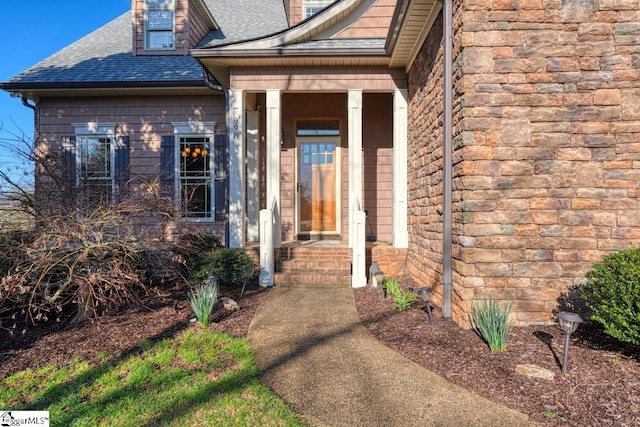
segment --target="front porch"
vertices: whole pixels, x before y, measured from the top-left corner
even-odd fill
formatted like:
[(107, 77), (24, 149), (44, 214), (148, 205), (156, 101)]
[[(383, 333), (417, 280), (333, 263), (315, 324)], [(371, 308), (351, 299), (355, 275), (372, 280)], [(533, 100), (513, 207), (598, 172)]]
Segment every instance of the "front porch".
[(408, 247), (407, 221), (406, 90), (390, 87), (384, 93), (349, 88), (341, 93), (316, 91), (304, 93), (290, 92), (278, 89), (259, 91), (236, 89), (230, 91), (228, 113), (230, 172), (229, 211), (229, 247), (244, 247), (258, 243), (260, 248), (261, 285), (273, 285), (284, 242), (297, 242), (296, 246), (305, 247), (304, 242), (319, 242), (338, 252), (335, 241), (341, 242), (348, 251), (348, 274), (354, 287), (366, 286), (367, 270), (371, 257), (367, 256), (366, 243), (372, 241), (386, 241), (399, 250)]

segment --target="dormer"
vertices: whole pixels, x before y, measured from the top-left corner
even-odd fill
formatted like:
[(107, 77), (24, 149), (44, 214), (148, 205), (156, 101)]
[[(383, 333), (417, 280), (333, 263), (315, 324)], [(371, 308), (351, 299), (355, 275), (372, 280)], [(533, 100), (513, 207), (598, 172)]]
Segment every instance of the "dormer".
[(189, 51), (210, 31), (219, 29), (210, 11), (203, 0), (132, 0), (133, 38), (133, 56), (152, 55), (188, 55)]

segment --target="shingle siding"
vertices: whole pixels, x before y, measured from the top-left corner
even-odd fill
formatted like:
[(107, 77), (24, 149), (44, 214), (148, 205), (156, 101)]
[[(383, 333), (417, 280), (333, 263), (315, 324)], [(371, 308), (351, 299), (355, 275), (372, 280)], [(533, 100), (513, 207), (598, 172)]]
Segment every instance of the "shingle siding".
[[(160, 188), (154, 187), (159, 184), (161, 173), (161, 138), (175, 134), (171, 122), (212, 121), (216, 123), (215, 134), (225, 134), (225, 102), (223, 96), (154, 96), (131, 98), (118, 97), (66, 98), (42, 98), (38, 104), (39, 124), (39, 135), (41, 146), (54, 152), (61, 149), (60, 140), (74, 136), (74, 127), (70, 124), (93, 122), (116, 124), (116, 135), (129, 137), (129, 171), (131, 179), (129, 189), (132, 196), (149, 191), (148, 184), (156, 182), (150, 187), (161, 193)], [(190, 224), (189, 226), (217, 233), (222, 239), (224, 236), (224, 226), (212, 224)]]

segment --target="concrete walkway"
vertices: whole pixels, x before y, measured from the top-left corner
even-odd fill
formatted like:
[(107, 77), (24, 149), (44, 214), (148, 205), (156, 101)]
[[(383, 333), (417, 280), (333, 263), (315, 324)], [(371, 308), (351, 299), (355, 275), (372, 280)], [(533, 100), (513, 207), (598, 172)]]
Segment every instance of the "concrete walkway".
[(481, 397), (456, 386), (383, 345), (366, 330), (357, 315), (352, 288), (347, 287), (321, 288), (312, 286), (278, 287), (272, 289), (255, 314), (249, 330), (249, 340), (256, 353), (256, 362), (262, 373), (262, 382), (271, 388), (297, 411), (306, 423), (313, 426), (382, 426), (386, 427), (407, 426), (528, 426), (527, 416)]

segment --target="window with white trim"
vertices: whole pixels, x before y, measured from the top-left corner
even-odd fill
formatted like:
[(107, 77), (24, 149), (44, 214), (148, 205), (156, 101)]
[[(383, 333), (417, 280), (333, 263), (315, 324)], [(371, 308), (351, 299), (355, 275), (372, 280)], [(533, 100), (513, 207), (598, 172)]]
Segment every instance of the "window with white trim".
[(145, 48), (149, 50), (175, 50), (175, 5), (174, 0), (146, 0), (145, 5)]
[(303, 0), (303, 19), (307, 19), (318, 13), (323, 9), (334, 2), (334, 0)]
[(63, 145), (63, 152), (67, 159), (69, 169), (74, 186), (77, 190), (76, 195), (82, 206), (89, 207), (113, 202), (120, 187), (124, 185), (124, 180), (128, 179), (128, 137), (115, 137), (115, 124), (90, 122), (72, 124), (75, 130), (73, 138)]
[(97, 135), (95, 136), (81, 136), (77, 137), (77, 153), (78, 159), (77, 166), (77, 183), (79, 188), (82, 189), (82, 196), (85, 203), (91, 205), (108, 204), (114, 199), (115, 183), (115, 178), (113, 168), (115, 161), (114, 145), (111, 137), (106, 135)]
[(212, 149), (210, 136), (188, 135), (177, 135), (179, 153), (177, 157), (179, 174), (178, 183), (181, 212), (184, 218), (211, 218), (213, 210), (212, 177)]

